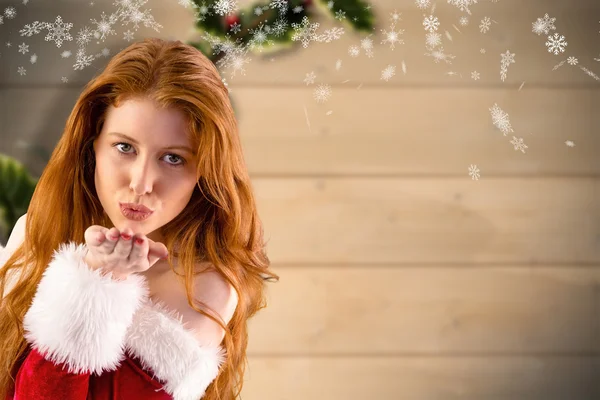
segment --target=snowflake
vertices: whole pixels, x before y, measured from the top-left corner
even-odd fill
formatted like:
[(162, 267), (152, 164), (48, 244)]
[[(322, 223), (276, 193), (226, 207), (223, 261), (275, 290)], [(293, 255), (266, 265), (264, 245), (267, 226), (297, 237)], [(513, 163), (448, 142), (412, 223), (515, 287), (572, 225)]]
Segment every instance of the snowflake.
[(493, 125), (496, 126), (502, 132), (505, 137), (509, 132), (513, 132), (513, 129), (510, 123), (509, 119), (509, 115), (505, 112), (495, 103), (490, 109)]
[(373, 40), (369, 37), (366, 37), (361, 40), (361, 48), (366, 51), (367, 56), (371, 58), (374, 56), (373, 49), (374, 48), (373, 44)]
[(569, 147), (574, 147), (575, 145), (576, 144), (572, 141), (570, 140), (566, 140), (568, 141), (565, 141), (565, 144)]
[(336, 62), (335, 67), (336, 71), (339, 71), (341, 69), (342, 65), (342, 60), (340, 59), (339, 58)]
[(319, 27), (319, 23), (310, 23), (308, 17), (304, 16), (302, 20), (301, 24), (293, 23), (291, 24), (294, 31), (292, 37), (292, 41), (296, 41), (300, 40), (304, 48), (307, 48), (311, 41), (316, 41), (317, 39), (316, 31)]
[(48, 24), (44, 22), (34, 21), (31, 25), (27, 24), (19, 31), (21, 35), (21, 36), (25, 36), (30, 37), (35, 34), (39, 34), (40, 33), (42, 29), (46, 29)]
[(104, 40), (106, 36), (110, 35), (114, 35), (117, 33), (111, 28), (117, 20), (116, 14), (111, 14), (107, 20), (104, 11), (101, 14), (101, 18), (100, 22), (95, 19), (91, 19), (91, 22), (97, 26), (97, 29), (95, 30), (95, 34), (100, 36), (100, 40)]
[(359, 47), (355, 45), (350, 45), (348, 51), (349, 55), (353, 57), (357, 57), (360, 53), (360, 49)]
[(430, 32), (426, 34), (426, 45), (428, 49), (432, 49), (442, 44), (441, 36), (442, 35), (436, 32)]
[(399, 37), (404, 33), (403, 29), (396, 31), (394, 25), (392, 25), (389, 31), (385, 30), (381, 30), (381, 32), (385, 35), (385, 39), (383, 40), (382, 40), (381, 44), (384, 44), (389, 43), (392, 50), (394, 50), (395, 46), (396, 43), (400, 44), (404, 44), (404, 40)]
[(567, 45), (567, 43), (564, 36), (557, 33), (553, 35), (548, 36), (548, 40), (545, 44), (548, 48), (548, 52), (554, 53), (557, 56), (560, 52), (564, 52)]
[(426, 17), (423, 21), (423, 27), (424, 25), (426, 31), (431, 32), (437, 31), (438, 28), (440, 24), (437, 17), (435, 17), (432, 15), (428, 16), (430, 17)]
[(404, 75), (406, 75), (407, 71), (407, 67), (405, 61), (403, 60), (401, 65), (402, 69)]
[(469, 22), (469, 18), (466, 16), (462, 16), (459, 20), (460, 25), (463, 26), (467, 26)]
[(29, 52), (29, 46), (27, 44), (23, 43), (20, 46), (19, 44), (19, 48), (18, 52), (22, 53), (23, 55), (28, 52)]
[(118, 0), (113, 4), (119, 6), (115, 14), (122, 23), (123, 26), (132, 23), (135, 30), (139, 29), (139, 23), (143, 23), (144, 27), (150, 27), (157, 31), (163, 26), (158, 24), (150, 13), (151, 9), (147, 9), (141, 12), (140, 7), (145, 4), (149, 0)]
[(5, 8), (4, 12), (4, 16), (8, 19), (13, 19), (15, 18), (17, 13), (15, 8), (11, 6), (12, 7), (9, 7)]
[(63, 76), (61, 79), (61, 80), (63, 83), (67, 83), (68, 82), (68, 78)]
[(392, 25), (394, 25), (401, 20), (401, 14), (403, 13), (398, 13), (395, 9), (393, 13), (392, 11), (390, 14), (390, 18)]
[(468, 170), (469, 172), (469, 176), (471, 176), (472, 180), (478, 180), (480, 177), (480, 171), (476, 165), (471, 164)]
[(538, 35), (544, 34), (548, 35), (549, 31), (556, 29), (554, 25), (556, 18), (550, 18), (548, 14), (546, 13), (543, 18), (537, 18), (537, 20), (532, 23), (532, 32)]
[(479, 1), (477, 0), (448, 0), (448, 3), (453, 5), (457, 7), (462, 11), (466, 11), (470, 16), (471, 13), (469, 7), (470, 6), (477, 3)]
[(75, 40), (79, 47), (82, 47), (89, 43), (93, 37), (93, 32), (88, 26), (84, 26), (78, 33), (76, 38)]
[(307, 73), (305, 79), (302, 81), (305, 82), (307, 86), (311, 84), (314, 84), (316, 77), (314, 71), (309, 72), (311, 73)]
[(425, 9), (430, 6), (430, 0), (416, 0), (416, 5), (421, 9)]
[(287, 11), (288, 7), (288, 3), (287, 0), (272, 0), (270, 4), (272, 9), (279, 9), (279, 13), (283, 14)]
[(63, 23), (61, 17), (57, 16), (54, 23), (48, 23), (45, 28), (49, 31), (45, 38), (46, 41), (54, 41), (59, 49), (64, 41), (69, 41), (73, 40), (73, 39), (69, 32), (73, 25), (72, 23)]
[(254, 10), (254, 14), (257, 16), (259, 16), (263, 14), (263, 10), (262, 7), (256, 7)]
[(345, 11), (341, 10), (337, 10), (335, 14), (335, 18), (341, 21), (346, 18)]
[(37, 62), (37, 58), (38, 58), (37, 54), (34, 53), (30, 58), (30, 63), (33, 64)]
[(597, 75), (592, 71), (585, 67), (581, 66), (581, 70), (585, 72), (588, 75), (598, 81), (600, 81), (600, 77)]
[(486, 49), (485, 48), (481, 48), (480, 51), (481, 54), (485, 54), (486, 53)]
[(435, 63), (440, 63), (438, 62), (443, 61), (447, 63), (447, 64), (451, 64), (451, 60), (455, 58), (455, 56), (448, 54), (445, 53), (443, 47), (438, 48), (440, 49), (430, 49), (431, 53), (425, 53), (425, 55), (430, 56), (434, 58)]
[(73, 66), (74, 70), (82, 70), (86, 67), (91, 65), (92, 61), (94, 60), (94, 56), (92, 55), (86, 55), (83, 49), (81, 49), (77, 52), (76, 57), (76, 62)]
[(213, 7), (215, 11), (216, 14), (223, 16), (225, 15), (234, 13), (237, 9), (237, 1), (235, 0), (217, 0)]
[(479, 26), (480, 30), (481, 33), (485, 33), (488, 31), (489, 31), (491, 25), (491, 21), (489, 17), (484, 17), (481, 21), (481, 22)]
[(387, 81), (388, 81), (395, 75), (396, 67), (392, 65), (388, 65), (381, 73), (381, 79)]
[(72, 55), (71, 51), (64, 51), (61, 53), (61, 57), (64, 58), (68, 58)]
[(19, 66), (17, 71), (21, 76), (26, 75), (26, 70), (23, 66)]
[(578, 59), (576, 57), (570, 56), (572, 57), (568, 57), (567, 62), (571, 65), (573, 66), (578, 64)]
[(236, 34), (240, 32), (241, 28), (241, 23), (240, 25), (237, 21), (230, 25), (230, 31), (234, 34)]
[(529, 147), (523, 143), (523, 138), (516, 138), (514, 135), (513, 138), (510, 143), (513, 144), (514, 148), (514, 150), (519, 150), (523, 153), (525, 153), (525, 149), (526, 149)]
[(299, 5), (295, 7), (291, 10), (296, 14), (300, 13), (304, 10), (303, 6)]
[(125, 33), (124, 31), (124, 37), (122, 38), (128, 42), (134, 40), (134, 33), (129, 30), (128, 29)]
[(264, 29), (262, 21), (256, 28), (248, 30), (252, 36), (249, 41), (250, 48), (253, 49), (257, 48), (262, 53), (264, 43), (265, 44), (270, 46), (274, 43), (272, 40), (268, 39), (268, 35)]
[(314, 91), (314, 97), (317, 102), (321, 103), (326, 101), (330, 98), (332, 91), (331, 87), (329, 85), (325, 84), (321, 84), (317, 86), (317, 87)]
[(511, 53), (507, 50), (506, 52), (501, 54), (501, 68), (500, 73), (502, 82), (503, 81), (505, 81), (507, 74), (508, 66), (511, 64), (515, 63), (514, 56), (515, 58), (515, 53)]
[(209, 8), (204, 1), (199, 5), (193, 2), (192, 6), (194, 9), (194, 17), (196, 20), (201, 22), (205, 20), (207, 16), (212, 15)]
[(317, 41), (329, 43), (330, 42), (339, 39), (344, 33), (344, 28), (340, 27), (333, 27), (333, 28), (326, 30), (323, 34), (318, 37)]
[(474, 80), (479, 80), (480, 78), (480, 73), (476, 71), (473, 71), (471, 74), (471, 78)]
[[(284, 19), (286, 18), (282, 17), (278, 19), (272, 24), (272, 33), (275, 37), (279, 37), (285, 34), (288, 30), (288, 22)], [(233, 32), (236, 33), (238, 32)]]

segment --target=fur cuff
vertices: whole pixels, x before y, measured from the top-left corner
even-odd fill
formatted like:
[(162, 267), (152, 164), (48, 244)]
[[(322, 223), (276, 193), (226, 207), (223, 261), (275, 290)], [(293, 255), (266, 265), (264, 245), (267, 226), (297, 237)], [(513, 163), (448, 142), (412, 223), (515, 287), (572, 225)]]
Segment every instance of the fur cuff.
[(158, 303), (148, 300), (134, 316), (134, 320), (127, 334), (126, 343), (131, 353), (138, 357), (143, 367), (154, 374), (154, 378), (163, 383), (164, 390), (176, 400), (197, 400), (203, 397), (208, 386), (217, 376), (226, 356), (223, 348), (219, 346), (201, 346), (191, 332), (185, 328), (181, 318), (177, 313), (169, 311), (162, 303)]
[(92, 373), (99, 374), (106, 370), (116, 370), (124, 357), (124, 339), (134, 314), (148, 297), (148, 289), (144, 277), (134, 274), (122, 281), (116, 281), (108, 274), (104, 276), (98, 271), (92, 271), (83, 261), (87, 245), (70, 242), (60, 245), (45, 271), (39, 284), (31, 306), (24, 318), (25, 338), (41, 352), (49, 360), (56, 364), (66, 363), (70, 373)]

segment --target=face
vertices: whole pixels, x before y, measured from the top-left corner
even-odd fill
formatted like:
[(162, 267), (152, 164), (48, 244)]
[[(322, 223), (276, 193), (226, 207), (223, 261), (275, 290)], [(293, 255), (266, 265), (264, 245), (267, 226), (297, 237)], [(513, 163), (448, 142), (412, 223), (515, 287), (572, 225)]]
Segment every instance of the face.
[[(124, 102), (118, 107), (109, 107), (100, 135), (93, 143), (96, 158), (95, 177), (95, 187), (103, 208), (115, 227), (121, 231), (128, 227), (135, 233), (140, 233), (157, 242), (164, 242), (159, 228), (174, 219), (187, 205), (197, 184), (196, 175), (196, 162), (192, 147), (186, 133), (187, 125), (184, 114), (176, 109), (160, 109), (149, 99), (131, 99)], [(121, 211), (120, 203), (133, 203), (142, 204), (154, 211), (146, 220), (136, 221), (126, 218)]]

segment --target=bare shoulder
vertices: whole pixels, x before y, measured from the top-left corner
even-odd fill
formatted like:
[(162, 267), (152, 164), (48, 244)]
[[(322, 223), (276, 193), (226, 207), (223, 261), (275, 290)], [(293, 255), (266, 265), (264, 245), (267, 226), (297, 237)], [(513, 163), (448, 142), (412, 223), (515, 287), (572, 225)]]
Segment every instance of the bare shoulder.
[(19, 218), (15, 224), (5, 247), (5, 251), (13, 251), (22, 244), (25, 238), (25, 232), (27, 213)]

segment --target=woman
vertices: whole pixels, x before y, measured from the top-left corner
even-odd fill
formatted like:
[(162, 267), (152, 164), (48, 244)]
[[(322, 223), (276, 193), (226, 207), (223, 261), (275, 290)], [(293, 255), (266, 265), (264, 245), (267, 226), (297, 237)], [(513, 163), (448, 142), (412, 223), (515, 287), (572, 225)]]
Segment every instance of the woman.
[(179, 41), (149, 39), (133, 44), (112, 58), (105, 70), (85, 87), (68, 119), (64, 131), (36, 187), (26, 215), (20, 219), (0, 257), (0, 285), (3, 295), (0, 311), (0, 395), (7, 399), (66, 400), (106, 399), (235, 399), (241, 392), (247, 347), (247, 320), (266, 305), (262, 294), (265, 280), (279, 281), (279, 277), (269, 271), (270, 262), (264, 251), (263, 233), (237, 132), (237, 125), (227, 92), (214, 65), (198, 50)]

